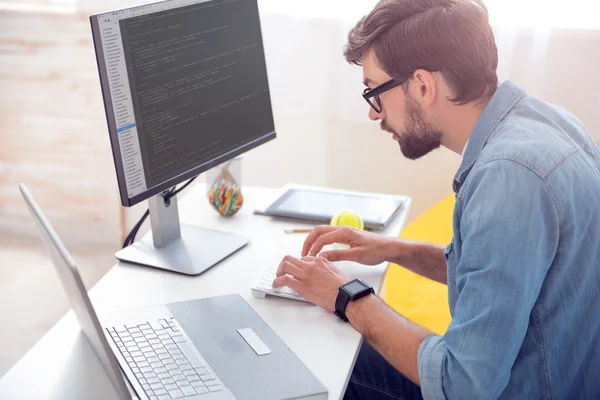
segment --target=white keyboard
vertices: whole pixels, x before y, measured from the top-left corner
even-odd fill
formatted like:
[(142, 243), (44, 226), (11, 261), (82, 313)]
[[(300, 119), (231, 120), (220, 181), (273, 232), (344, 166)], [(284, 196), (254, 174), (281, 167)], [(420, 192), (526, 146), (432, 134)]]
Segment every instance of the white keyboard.
[(287, 254), (296, 257), (301, 257), (301, 252), (306, 236), (300, 235), (299, 237), (287, 238), (276, 245), (264, 264), (258, 277), (252, 287), (252, 295), (259, 298), (264, 298), (268, 295), (283, 297), (297, 300), (306, 301), (306, 300), (289, 287), (284, 287), (273, 289), (272, 284), (276, 276), (277, 270), (282, 260)]

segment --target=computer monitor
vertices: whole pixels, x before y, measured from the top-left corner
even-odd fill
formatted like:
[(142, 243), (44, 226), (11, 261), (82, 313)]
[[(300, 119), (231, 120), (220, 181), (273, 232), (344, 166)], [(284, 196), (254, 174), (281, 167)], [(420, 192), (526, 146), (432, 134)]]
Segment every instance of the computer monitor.
[(128, 207), (149, 199), (152, 234), (117, 253), (117, 259), (189, 274), (198, 274), (244, 246), (249, 240), (241, 236), (179, 223), (176, 198), (164, 200), (168, 190), (180, 183), (262, 144), (276, 137), (273, 118), (257, 0), (171, 0), (90, 16), (91, 26), (114, 161), (122, 205)]

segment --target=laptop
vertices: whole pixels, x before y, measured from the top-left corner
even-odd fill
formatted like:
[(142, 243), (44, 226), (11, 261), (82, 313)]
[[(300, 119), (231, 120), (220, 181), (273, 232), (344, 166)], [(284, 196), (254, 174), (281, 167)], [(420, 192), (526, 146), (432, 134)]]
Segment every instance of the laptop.
[(20, 190), (54, 266), (80, 325), (121, 399), (161, 400), (170, 399), (214, 400), (323, 399), (327, 399), (328, 393), (324, 386), (247, 303), (237, 294), (212, 297), (129, 310), (103, 316), (99, 319), (91, 303), (74, 261), (25, 185), (21, 184)]

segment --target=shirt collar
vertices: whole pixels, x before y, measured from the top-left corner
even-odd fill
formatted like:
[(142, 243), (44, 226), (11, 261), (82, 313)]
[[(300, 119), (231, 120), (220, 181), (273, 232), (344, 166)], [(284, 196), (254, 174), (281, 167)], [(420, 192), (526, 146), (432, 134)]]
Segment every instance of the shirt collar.
[(467, 146), (469, 142), (469, 140), (466, 141), (468, 142), (466, 142), (462, 152), (461, 155), (462, 158), (464, 158), (464, 155), (466, 151)]
[(479, 118), (463, 152), (463, 161), (455, 176), (453, 183), (454, 192), (457, 193), (462, 183), (470, 171), (479, 156), (492, 132), (513, 107), (520, 101), (525, 94), (524, 90), (519, 87), (511, 81), (504, 81), (498, 88), (492, 97)]

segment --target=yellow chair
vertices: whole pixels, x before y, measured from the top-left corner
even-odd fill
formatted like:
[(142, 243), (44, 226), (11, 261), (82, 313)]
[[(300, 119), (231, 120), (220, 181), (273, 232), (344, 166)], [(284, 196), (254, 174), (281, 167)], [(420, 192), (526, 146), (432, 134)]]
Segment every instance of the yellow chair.
[[(451, 320), (447, 297), (447, 286), (420, 276), (395, 264), (390, 264), (384, 281), (385, 289), (385, 299), (386, 303), (407, 318), (417, 324), (426, 328), (439, 335), (443, 335)], [(400, 237), (407, 240), (430, 242), (445, 245), (449, 244), (452, 238), (452, 217), (455, 201), (455, 196), (451, 195), (435, 205), (420, 216), (403, 230)]]

